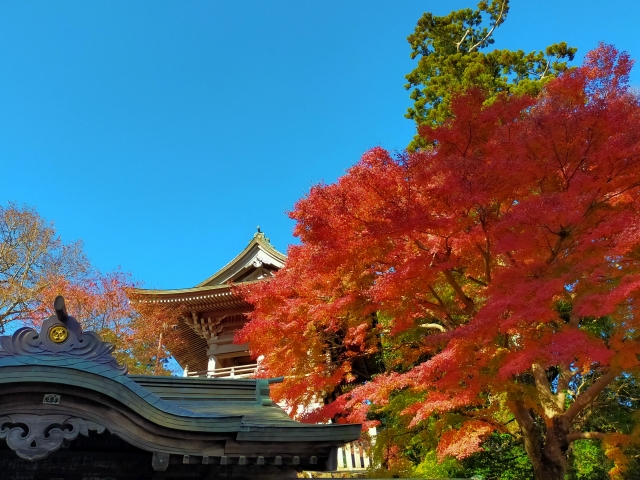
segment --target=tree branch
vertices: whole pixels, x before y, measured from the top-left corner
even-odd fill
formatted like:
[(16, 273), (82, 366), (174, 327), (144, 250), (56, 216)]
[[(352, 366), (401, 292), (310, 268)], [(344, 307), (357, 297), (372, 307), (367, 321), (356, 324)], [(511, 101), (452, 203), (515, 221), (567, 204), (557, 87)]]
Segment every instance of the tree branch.
[(567, 435), (567, 441), (572, 442), (581, 439), (601, 439), (605, 438), (606, 434), (599, 432), (575, 432)]
[(580, 317), (572, 313), (570, 314), (569, 325), (574, 328), (579, 328), (580, 321)]
[(448, 269), (443, 272), (447, 281), (455, 291), (459, 299), (464, 303), (465, 307), (464, 311), (468, 314), (474, 313), (473, 312), (475, 305), (472, 299), (467, 296), (462, 289), (462, 288), (455, 279), (452, 273), (452, 270)]
[(499, 25), (503, 15), (505, 4), (506, 6), (507, 0), (504, 0), (501, 9), (500, 13), (493, 26), (491, 29), (483, 39), (478, 42), (470, 48), (469, 53), (470, 53), (475, 49), (477, 48), (491, 36), (497, 26)]
[[(445, 325), (450, 329), (453, 328), (453, 318), (449, 312), (444, 302), (431, 285), (428, 285), (429, 290), (436, 299), (440, 306), (439, 310), (446, 316), (447, 321), (442, 320)], [(433, 304), (430, 302), (433, 305), (438, 306)]]
[(551, 253), (548, 259), (546, 260), (546, 264), (549, 265), (553, 263), (561, 251), (563, 246), (564, 240), (570, 236), (572, 232), (571, 229), (567, 228), (561, 226), (560, 231), (556, 233), (557, 232), (551, 232), (558, 235), (558, 239), (554, 247), (551, 249)]
[(558, 378), (557, 391), (556, 397), (557, 399), (557, 404), (564, 410), (566, 400), (566, 396), (569, 389), (569, 383), (573, 376), (573, 374), (570, 369), (570, 368), (564, 365), (559, 366), (560, 374)]
[(447, 331), (446, 328), (441, 325), (433, 323), (429, 323), (427, 324), (420, 324), (419, 327), (424, 328), (431, 329), (435, 329), (439, 330), (444, 333), (445, 332)]
[(482, 286), (487, 286), (489, 285), (485, 282), (472, 276), (465, 274), (462, 270), (458, 269), (452, 269), (452, 271), (459, 274), (464, 276), (467, 279), (473, 282)]
[(560, 403), (560, 399), (551, 392), (550, 385), (546, 374), (546, 370), (539, 364), (533, 364), (531, 367), (541, 405), (543, 408), (546, 416), (550, 419), (563, 413), (564, 409), (564, 403)]
[(465, 39), (471, 31), (470, 29), (467, 29), (464, 35), (459, 42), (456, 42), (455, 44), (457, 48), (457, 52), (461, 51), (460, 50), (461, 45), (464, 41)]
[(541, 457), (542, 449), (540, 438), (540, 432), (529, 409), (525, 408), (522, 400), (517, 400), (515, 401), (509, 402), (510, 409), (514, 416), (523, 434), (525, 450), (533, 462), (539, 461)]
[(608, 384), (616, 378), (619, 374), (621, 370), (613, 368), (603, 375), (597, 380), (583, 393), (579, 395), (571, 406), (567, 410), (565, 414), (566, 419), (571, 423), (586, 406), (595, 400), (600, 393), (606, 388)]

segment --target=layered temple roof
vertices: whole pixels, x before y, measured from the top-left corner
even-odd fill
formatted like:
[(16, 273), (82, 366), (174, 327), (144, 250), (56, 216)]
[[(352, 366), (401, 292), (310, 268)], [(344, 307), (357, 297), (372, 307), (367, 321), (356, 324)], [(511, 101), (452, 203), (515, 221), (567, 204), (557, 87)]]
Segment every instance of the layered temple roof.
[(204, 281), (193, 287), (189, 288), (161, 290), (153, 289), (137, 289), (133, 295), (134, 299), (156, 303), (165, 303), (183, 305), (197, 312), (202, 311), (220, 311), (250, 307), (231, 292), (230, 284), (259, 280), (282, 268), (286, 260), (286, 256), (274, 248), (262, 232), (257, 232), (245, 249), (226, 265)]
[[(45, 321), (40, 332), (24, 327), (10, 336), (0, 336), (0, 463), (10, 470), (22, 468), (10, 449), (19, 457), (34, 463), (33, 471), (42, 471), (43, 478), (56, 477), (72, 478), (71, 473), (85, 477), (154, 478), (155, 472), (164, 472), (162, 478), (184, 478), (195, 472), (205, 478), (220, 473), (247, 478), (284, 478), (298, 470), (330, 470), (334, 468), (336, 447), (359, 437), (360, 425), (310, 425), (293, 421), (269, 398), (269, 384), (280, 379), (217, 379), (152, 376), (128, 376), (111, 354), (112, 346), (103, 342), (96, 333), (83, 332), (74, 318), (54, 315)], [(83, 458), (84, 466), (75, 472), (66, 471), (77, 467), (78, 458)], [(99, 459), (105, 452), (110, 452), (107, 462)], [(126, 467), (127, 463), (137, 462), (133, 469)]]
[(256, 281), (267, 277), (284, 266), (286, 256), (274, 248), (264, 233), (258, 231), (242, 252), (218, 271), (197, 285), (190, 288), (161, 290), (155, 289), (137, 289), (130, 295), (133, 302), (139, 301), (165, 304), (178, 307), (183, 314), (177, 321), (177, 328), (183, 344), (171, 348), (171, 353), (182, 366), (188, 365), (191, 370), (207, 370), (207, 340), (216, 333), (212, 330), (220, 325), (211, 318), (226, 318), (237, 323), (242, 320), (228, 318), (234, 316), (238, 316), (250, 311), (250, 305), (233, 293), (231, 284), (236, 283)]

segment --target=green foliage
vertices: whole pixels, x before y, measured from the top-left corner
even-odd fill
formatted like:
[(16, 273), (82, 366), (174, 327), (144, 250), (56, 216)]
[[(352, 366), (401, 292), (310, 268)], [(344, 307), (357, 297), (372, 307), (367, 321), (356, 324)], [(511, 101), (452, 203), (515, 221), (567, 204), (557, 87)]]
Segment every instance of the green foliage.
[[(415, 328), (393, 334), (389, 333), (393, 324), (393, 319), (379, 312), (378, 318), (382, 333), (380, 336), (380, 354), (381, 360), (386, 371), (393, 371), (401, 373), (408, 371), (417, 364), (425, 360), (422, 358), (424, 349), (423, 344), (425, 333), (431, 332), (420, 328)], [(430, 321), (425, 318), (425, 322)]]
[(484, 451), (475, 454), (463, 461), (463, 469), (461, 477), (478, 477), (484, 480), (524, 480), (533, 478), (532, 465), (523, 447), (521, 440), (512, 435), (493, 433), (482, 446)]
[(605, 456), (599, 441), (589, 440), (579, 440), (573, 443), (571, 451), (571, 461), (572, 469), (567, 475), (567, 480), (603, 480), (609, 478), (608, 471), (612, 466)]
[(433, 450), (426, 454), (424, 460), (413, 469), (412, 476), (423, 478), (452, 478), (464, 476), (464, 470), (461, 464), (456, 459), (448, 458), (440, 462), (437, 460), (436, 452)]
[[(378, 466), (369, 473), (382, 478), (401, 476), (423, 478), (481, 478), (485, 480), (524, 480), (533, 478), (532, 465), (524, 449), (519, 431), (514, 422), (508, 426), (510, 433), (495, 433), (482, 444), (483, 450), (462, 461), (450, 457), (438, 462), (436, 448), (441, 432), (451, 427), (458, 428), (465, 418), (462, 414), (433, 415), (428, 421), (413, 428), (408, 427), (410, 418), (402, 414), (403, 410), (420, 399), (420, 394), (407, 389), (394, 392), (387, 406), (372, 408), (368, 419), (381, 421), (373, 458)], [(631, 433), (636, 423), (640, 387), (633, 373), (625, 373), (615, 380), (580, 417), (576, 426), (582, 431)], [(567, 480), (584, 480), (609, 479), (608, 472), (614, 465), (606, 456), (599, 440), (581, 440), (571, 444)], [(405, 372), (420, 360), (417, 353), (412, 356), (411, 349), (419, 353), (420, 337), (424, 332), (419, 329), (411, 329), (394, 335), (386, 333), (381, 336), (383, 362), (391, 371)], [(605, 339), (610, 338), (613, 330), (612, 318), (606, 317), (585, 317), (580, 320), (580, 328)], [(593, 374), (576, 374), (572, 390), (588, 388), (594, 381)], [(555, 305), (560, 318), (566, 322), (570, 321), (572, 310), (570, 303), (561, 301)], [(640, 478), (640, 466), (632, 460), (627, 471), (627, 478)], [(379, 313), (378, 318), (383, 331), (387, 333), (392, 322), (388, 316)], [(511, 413), (495, 411), (494, 415), (503, 423), (508, 422)], [(417, 323), (430, 321), (421, 318)], [(629, 452), (631, 458), (635, 457), (634, 452)]]
[(368, 473), (372, 476), (383, 478), (396, 476), (403, 477), (434, 478), (481, 478), (485, 480), (525, 480), (533, 477), (532, 467), (523, 446), (515, 424), (511, 425), (516, 434), (502, 433), (493, 433), (482, 446), (483, 450), (462, 461), (450, 457), (439, 461), (436, 453), (436, 449), (442, 432), (450, 428), (458, 428), (469, 418), (464, 415), (453, 413), (433, 415), (426, 421), (409, 429), (410, 416), (403, 414), (403, 410), (420, 399), (420, 394), (407, 389), (394, 393), (386, 406), (371, 408), (368, 419), (380, 421), (380, 425), (372, 452), (375, 467)]
[[(514, 51), (505, 49), (485, 52), (494, 42), (493, 33), (506, 19), (509, 9), (509, 0), (481, 0), (475, 10), (468, 8), (454, 11), (444, 16), (436, 16), (428, 12), (420, 18), (413, 34), (407, 37), (412, 49), (411, 58), (419, 57), (417, 67), (406, 76), (407, 81), (406, 88), (411, 90), (411, 97), (414, 102), (413, 107), (409, 108), (406, 117), (414, 120), (418, 126), (441, 124), (450, 114), (449, 107), (452, 96), (456, 93), (471, 87), (481, 88), (487, 95), (489, 103), (500, 92), (537, 95), (547, 81), (568, 68), (567, 61), (572, 61), (577, 50), (563, 42), (550, 45), (543, 51), (525, 53), (521, 50)], [(413, 149), (425, 146), (424, 142), (417, 135), (409, 148)]]
[[(637, 372), (626, 372), (615, 379), (581, 415), (576, 423), (579, 430), (609, 433), (618, 432), (625, 434), (633, 434), (634, 429), (638, 428), (638, 408), (640, 404), (640, 384), (637, 377)], [(570, 455), (568, 480), (597, 479), (609, 479), (608, 471), (613, 467), (613, 462), (607, 458), (599, 440), (580, 440), (573, 443)], [(637, 461), (638, 455), (638, 446), (631, 444), (625, 448), (625, 453), (630, 460), (624, 478), (640, 478), (640, 466)], [(595, 330), (599, 328), (606, 332), (611, 324), (605, 317), (587, 321), (587, 327)], [(593, 383), (593, 378), (588, 374), (577, 379), (585, 384), (577, 387), (583, 389)]]
[(387, 406), (381, 407), (374, 407), (368, 414), (369, 420), (376, 420), (381, 423), (373, 445), (372, 454), (374, 461), (372, 476), (384, 477), (388, 475), (408, 476), (413, 465), (419, 464), (427, 451), (434, 451), (437, 444), (437, 437), (435, 429), (435, 423), (433, 419), (416, 428), (409, 428), (408, 424), (411, 419), (401, 413), (406, 408), (418, 399), (421, 395), (405, 390), (393, 393)]

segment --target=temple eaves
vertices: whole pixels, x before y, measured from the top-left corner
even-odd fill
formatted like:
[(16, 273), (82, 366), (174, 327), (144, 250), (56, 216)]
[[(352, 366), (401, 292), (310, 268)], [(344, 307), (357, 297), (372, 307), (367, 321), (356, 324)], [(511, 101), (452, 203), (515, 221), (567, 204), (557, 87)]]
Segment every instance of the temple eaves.
[(230, 299), (233, 295), (229, 286), (232, 283), (247, 283), (258, 280), (283, 267), (287, 256), (274, 248), (262, 232), (257, 232), (245, 249), (227, 264), (205, 280), (194, 287), (177, 289), (133, 289), (133, 299), (140, 301), (149, 301), (157, 303), (198, 302), (210, 304), (215, 304)]

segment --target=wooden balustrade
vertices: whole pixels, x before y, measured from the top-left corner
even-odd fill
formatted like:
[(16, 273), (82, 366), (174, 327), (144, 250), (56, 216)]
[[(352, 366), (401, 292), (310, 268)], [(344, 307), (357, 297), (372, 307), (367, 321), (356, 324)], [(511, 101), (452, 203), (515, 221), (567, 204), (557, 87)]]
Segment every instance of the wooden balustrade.
[(254, 376), (258, 366), (257, 364), (248, 364), (250, 365), (232, 366), (233, 367), (219, 368), (214, 370), (192, 371), (185, 370), (184, 376), (193, 377), (220, 378), (250, 378)]
[(374, 442), (377, 431), (375, 427), (369, 429), (369, 440), (361, 440), (348, 443), (338, 449), (337, 468), (338, 471), (361, 471), (365, 470), (371, 466), (371, 447)]

